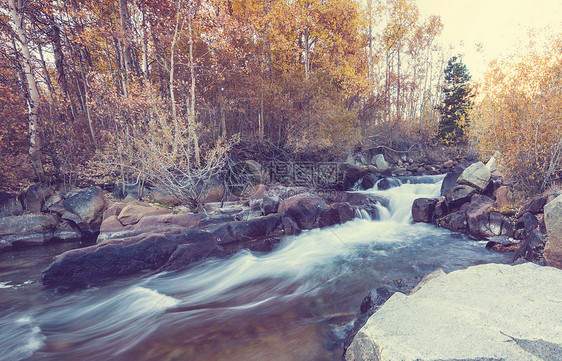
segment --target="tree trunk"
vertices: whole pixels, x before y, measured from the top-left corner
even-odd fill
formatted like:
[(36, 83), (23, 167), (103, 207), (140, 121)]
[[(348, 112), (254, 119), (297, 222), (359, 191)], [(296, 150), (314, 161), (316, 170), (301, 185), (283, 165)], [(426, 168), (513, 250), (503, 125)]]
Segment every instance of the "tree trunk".
[(196, 98), (195, 93), (195, 67), (193, 53), (193, 45), (192, 22), (192, 15), (190, 14), (188, 18), (189, 44), (190, 69), (191, 77), (191, 94), (190, 109), (188, 117), (188, 123), (190, 136), (194, 143), (194, 156), (197, 168), (201, 165), (200, 159), (200, 152), (199, 145), (198, 136), (195, 130), (195, 102)]
[(29, 149), (30, 161), (35, 174), (41, 183), (47, 180), (45, 174), (42, 162), (41, 145), (40, 138), (38, 134), (39, 122), (38, 105), (39, 107), (39, 93), (33, 72), (31, 55), (29, 49), (29, 45), (27, 37), (25, 33), (25, 24), (22, 17), (20, 17), (14, 0), (8, 0), (11, 16), (14, 23), (18, 37), (21, 43), (21, 50), (23, 58), (23, 67), (29, 92), (27, 99), (28, 106), (30, 147)]

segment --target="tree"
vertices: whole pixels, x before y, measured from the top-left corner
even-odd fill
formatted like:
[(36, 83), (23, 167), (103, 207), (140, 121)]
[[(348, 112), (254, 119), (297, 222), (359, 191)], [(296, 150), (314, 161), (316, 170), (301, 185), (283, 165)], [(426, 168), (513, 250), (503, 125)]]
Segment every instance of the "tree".
[(29, 150), (30, 160), (34, 171), (37, 178), (42, 182), (46, 180), (45, 173), (42, 162), (40, 138), (38, 134), (39, 130), (39, 102), (40, 96), (34, 71), (32, 55), (29, 48), (29, 39), (26, 30), (26, 26), (22, 12), (20, 11), (20, 7), (16, 6), (15, 0), (9, 0), (8, 2), (14, 27), (20, 43), (21, 58), (23, 71), (21, 82), (26, 93), (26, 98), (28, 106), (28, 113), (29, 119), (28, 124), (30, 145)]
[(492, 63), (481, 84), (478, 89), (479, 102), (475, 108), (471, 128), (471, 134), (482, 157), (488, 157), (496, 152), (500, 152), (499, 163), (500, 169), (507, 175), (512, 177), (527, 194), (534, 195), (545, 190), (562, 175), (562, 33), (550, 43), (546, 54), (532, 53), (523, 56), (513, 57), (506, 61)]
[(448, 62), (445, 72), (445, 84), (442, 89), (444, 100), (438, 107), (440, 118), (438, 134), (439, 140), (448, 143), (461, 142), (466, 140), (466, 132), (468, 124), (468, 115), (473, 103), (472, 99), (473, 95), (472, 88), (470, 84), (471, 77), (465, 64), (458, 57), (453, 56)]

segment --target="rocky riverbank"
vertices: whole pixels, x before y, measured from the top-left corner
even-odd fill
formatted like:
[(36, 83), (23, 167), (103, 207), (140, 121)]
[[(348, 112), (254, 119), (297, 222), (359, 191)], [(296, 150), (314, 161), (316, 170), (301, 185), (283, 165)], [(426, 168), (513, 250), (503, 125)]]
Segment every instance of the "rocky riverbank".
[(489, 240), (488, 247), (500, 250), (516, 250), (514, 261), (521, 258), (540, 264), (562, 268), (562, 249), (559, 235), (562, 228), (562, 197), (559, 193), (553, 192), (531, 199), (521, 205), (517, 205), (513, 197), (513, 186), (504, 183), (503, 178), (495, 168), (493, 158), (485, 165), (481, 162), (476, 162), (466, 166), (457, 166), (445, 177), (442, 186), (440, 199), (419, 198), (415, 201), (412, 208), (412, 214), (414, 222), (432, 223), (455, 232), (465, 233), (479, 240), (484, 239)]

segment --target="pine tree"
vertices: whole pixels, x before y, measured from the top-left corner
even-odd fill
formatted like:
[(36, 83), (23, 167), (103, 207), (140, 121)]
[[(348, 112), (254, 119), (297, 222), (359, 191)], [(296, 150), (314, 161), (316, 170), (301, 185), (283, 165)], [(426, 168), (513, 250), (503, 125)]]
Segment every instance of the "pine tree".
[(445, 84), (442, 89), (444, 100), (437, 108), (440, 114), (440, 119), (438, 133), (438, 139), (443, 142), (448, 143), (458, 143), (466, 140), (465, 136), (467, 132), (468, 120), (468, 114), (473, 104), (472, 99), (473, 95), (472, 88), (470, 84), (471, 76), (465, 64), (458, 57), (454, 56), (449, 60), (445, 72)]

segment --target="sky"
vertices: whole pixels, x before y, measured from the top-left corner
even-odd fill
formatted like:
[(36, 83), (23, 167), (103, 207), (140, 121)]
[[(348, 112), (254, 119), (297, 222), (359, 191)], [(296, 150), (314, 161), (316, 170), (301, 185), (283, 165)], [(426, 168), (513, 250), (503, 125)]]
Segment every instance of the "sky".
[[(430, 15), (439, 15), (444, 25), (441, 40), (445, 46), (453, 45), (452, 54), (462, 54), (463, 61), (472, 75), (474, 80), (478, 80), (485, 72), (490, 61), (519, 53), (527, 52), (529, 42), (527, 34), (531, 29), (538, 33), (538, 39), (546, 39), (548, 34), (562, 33), (562, 0), (417, 0), (420, 13), (422, 19)], [(479, 51), (477, 44), (482, 44)]]

